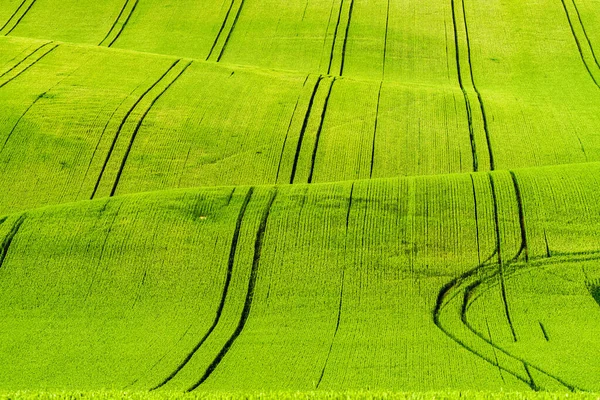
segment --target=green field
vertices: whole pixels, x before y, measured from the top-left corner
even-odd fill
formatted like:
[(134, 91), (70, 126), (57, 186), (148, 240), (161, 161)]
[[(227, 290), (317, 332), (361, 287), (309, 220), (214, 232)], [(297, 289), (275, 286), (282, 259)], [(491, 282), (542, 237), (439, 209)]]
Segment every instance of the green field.
[(597, 398), (600, 388), (600, 1), (596, 0), (327, 0), (1, 0), (0, 17), (0, 398), (257, 398), (522, 399)]

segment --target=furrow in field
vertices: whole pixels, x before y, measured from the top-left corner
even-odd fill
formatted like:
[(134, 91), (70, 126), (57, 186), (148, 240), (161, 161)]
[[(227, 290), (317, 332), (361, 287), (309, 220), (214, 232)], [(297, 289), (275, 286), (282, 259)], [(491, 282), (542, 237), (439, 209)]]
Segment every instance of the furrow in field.
[[(255, 188), (250, 187), (247, 192), (239, 212), (234, 231), (231, 243), (229, 254), (225, 281), (220, 301), (212, 324), (208, 330), (201, 339), (187, 355), (184, 359), (171, 374), (157, 385), (150, 390), (160, 389), (169, 382), (185, 367), (216, 328), (221, 318), (227, 297), (229, 287), (231, 283), (240, 233), (241, 227), (247, 207), (252, 197)], [(235, 191), (234, 189), (232, 196)]]
[(600, 88), (600, 66), (593, 47), (584, 25), (575, 0), (561, 0), (562, 5), (574, 40), (576, 44), (582, 61), (589, 75), (597, 87)]
[(36, 0), (23, 0), (19, 6), (5, 23), (0, 28), (0, 35), (7, 35), (11, 33), (17, 26), (29, 11), (35, 4)]
[(382, 56), (382, 64), (381, 81), (385, 80), (385, 72), (387, 52), (388, 46), (389, 24), (390, 8), (390, 4), (391, 0), (387, 0), (386, 13), (386, 18), (385, 27), (384, 42)]
[(244, 5), (244, 0), (232, 0), (227, 10), (217, 34), (206, 58), (207, 61), (220, 61), (227, 47), (229, 41), (238, 21)]
[(179, 78), (187, 69), (192, 63), (191, 61), (177, 71), (175, 76), (170, 79), (165, 87), (153, 99), (148, 107), (139, 119), (136, 126), (131, 135), (131, 137), (115, 179), (115, 181), (111, 191), (110, 196), (114, 196), (122, 174), (130, 153), (135, 140), (140, 128), (146, 117), (152, 108), (155, 104), (161, 97)]
[(298, 165), (298, 162), (302, 148), (302, 146), (307, 129), (317, 93), (318, 93), (319, 87), (323, 79), (323, 76), (319, 75), (313, 85), (312, 90), (304, 116), (295, 148), (295, 151), (292, 163), (291, 173), (289, 182), (290, 184), (294, 183), (295, 178)]
[(181, 60), (177, 60), (142, 94), (126, 113), (116, 131), (104, 162), (91, 195), (91, 199), (102, 196), (113, 196), (116, 192), (118, 184), (138, 131), (150, 110), (160, 98), (175, 82), (185, 71), (191, 63)]
[[(545, 377), (545, 383), (547, 386), (549, 380), (562, 386), (562, 389), (567, 389), (571, 391), (578, 391), (585, 390), (542, 367), (531, 362), (512, 351), (507, 346), (496, 342), (477, 329), (470, 321), (468, 311), (476, 302), (481, 300), (487, 293), (492, 291), (497, 285), (503, 285), (502, 281), (505, 279), (500, 273), (491, 273), (475, 283), (467, 286), (463, 285), (461, 291), (464, 292), (462, 304), (461, 320), (466, 327), (478, 338), (492, 346), (501, 353), (522, 364), (527, 376), (528, 383), (532, 390), (548, 390), (542, 385), (538, 385), (533, 377), (534, 371), (538, 378)], [(529, 269), (536, 269), (548, 261), (542, 257), (540, 258), (532, 259), (530, 263), (510, 263), (506, 265), (506, 273), (513, 276)], [(580, 259), (577, 253), (561, 255), (565, 258), (564, 262), (583, 261), (594, 261), (598, 259), (598, 255), (585, 256)], [(548, 334), (541, 324), (544, 340), (548, 342)]]
[(49, 42), (39, 47), (11, 68), (0, 75), (0, 89), (18, 77), (57, 48), (60, 45)]
[(378, 121), (380, 104), (381, 96), (381, 91), (383, 84), (383, 80), (379, 86), (377, 98), (377, 104), (375, 114), (375, 119), (373, 131), (373, 136), (371, 153), (371, 157), (370, 159), (371, 163), (370, 167), (369, 178), (373, 178), (374, 158), (375, 160), (376, 144), (377, 135)]
[(573, 4), (575, 11), (576, 12), (578, 21), (587, 42), (595, 63), (598, 68), (600, 69), (600, 62), (597, 57), (595, 52), (594, 47), (586, 29), (576, 0), (571, 0)]
[(307, 182), (312, 183), (319, 142), (321, 135), (329, 101), (335, 81), (335, 77), (329, 77), (319, 76), (312, 92), (308, 108), (303, 121), (296, 147), (290, 179), (290, 183)]
[(32, 51), (19, 60), (17, 63), (9, 67), (5, 70), (0, 73), (0, 79), (1, 79), (6, 75), (13, 71), (13, 70), (17, 68), (30, 57), (44, 47), (50, 44), (52, 42), (45, 42), (38, 46)]
[[(345, 271), (343, 269), (341, 273), (341, 278), (338, 309), (335, 329), (332, 336), (330, 345), (318, 380), (316, 384), (315, 388), (318, 389), (323, 379), (329, 360), (331, 356), (332, 350), (339, 330), (342, 312), (344, 292)], [(349, 204), (348, 213), (350, 209), (350, 205)]]
[[(295, 120), (297, 120), (297, 112), (302, 96), (307, 92), (304, 89), (311, 75), (307, 75), (304, 81), (302, 88), (297, 98), (289, 123), (287, 127), (286, 134), (284, 140), (282, 144), (281, 153), (279, 159), (275, 182), (278, 183), (284, 156), (288, 139), (290, 135), (291, 130)], [(312, 99), (313, 97), (312, 93), (315, 91), (314, 87), (308, 99)], [(310, 100), (306, 100), (309, 108), (310, 106)], [(306, 112), (304, 114), (306, 117)]]
[(354, 7), (354, 0), (341, 0), (340, 3), (333, 31), (331, 47), (328, 60), (326, 73), (329, 75), (343, 75), (347, 44), (348, 40), (348, 36), (352, 19), (352, 14)]
[(201, 378), (186, 390), (189, 392), (195, 390), (207, 380), (218, 366), (234, 344), (236, 340), (242, 333), (251, 311), (257, 276), (259, 272), (261, 253), (263, 249), (263, 242), (272, 205), (277, 196), (277, 189), (273, 188), (270, 192), (268, 201), (262, 215), (259, 227), (258, 228), (254, 244), (254, 251), (252, 265), (244, 305), (239, 322), (235, 330), (214, 359), (207, 368)]
[[(475, 172), (481, 170), (494, 170), (494, 163), (486, 114), (484, 104), (474, 79), (471, 56), (471, 47), (464, 0), (456, 0), (451, 0), (452, 16), (454, 39), (455, 56), (458, 80), (459, 86), (463, 95), (468, 123), (470, 140), (472, 152), (473, 169)], [(474, 97), (479, 105), (479, 114), (475, 113), (471, 104), (471, 96)], [(488, 152), (478, 152), (477, 148), (482, 148), (487, 147)], [(461, 48), (466, 50), (461, 52)], [(456, 3), (460, 1), (460, 5)]]
[(310, 171), (308, 177), (308, 183), (312, 183), (314, 170), (320, 138), (323, 129), (323, 125), (326, 115), (332, 90), (335, 82), (335, 76), (331, 81), (326, 95), (317, 130), (312, 154), (311, 158)]
[(99, 44), (101, 46), (111, 47), (118, 39), (128, 23), (138, 4), (138, 0), (126, 0), (121, 9), (116, 19), (110, 29), (102, 40)]
[(14, 238), (17, 234), (26, 218), (26, 214), (21, 214), (23, 215), (19, 216), (13, 224), (10, 230), (6, 235), (0, 245), (0, 269), (2, 266), (9, 250), (11, 244)]

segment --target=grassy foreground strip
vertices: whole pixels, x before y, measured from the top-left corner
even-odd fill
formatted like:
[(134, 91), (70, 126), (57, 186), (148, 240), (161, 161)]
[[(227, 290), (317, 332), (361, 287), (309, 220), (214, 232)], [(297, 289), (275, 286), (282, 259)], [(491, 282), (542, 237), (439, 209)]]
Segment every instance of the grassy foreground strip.
[(85, 392), (69, 391), (59, 392), (40, 392), (19, 391), (15, 392), (0, 392), (0, 400), (72, 400), (81, 399), (104, 400), (112, 399), (135, 400), (260, 400), (308, 400), (312, 399), (321, 400), (445, 400), (463, 399), (484, 400), (593, 400), (600, 399), (600, 395), (591, 393), (556, 393), (542, 392), (536, 393), (504, 392), (404, 392), (349, 391), (339, 392), (320, 391), (310, 392), (291, 392), (287, 391), (271, 392), (246, 392), (242, 393), (230, 392), (204, 392), (196, 393), (164, 392), (155, 393), (143, 392), (101, 391)]

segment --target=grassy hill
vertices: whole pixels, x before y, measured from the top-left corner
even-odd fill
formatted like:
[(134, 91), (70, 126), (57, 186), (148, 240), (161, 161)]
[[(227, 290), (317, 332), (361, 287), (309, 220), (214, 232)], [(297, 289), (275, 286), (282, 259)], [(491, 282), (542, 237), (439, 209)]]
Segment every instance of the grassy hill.
[(5, 0), (0, 3), (0, 200), (0, 346), (0, 390), (12, 396), (120, 397), (132, 392), (158, 396), (192, 391), (200, 396), (296, 396), (345, 397), (462, 396), (493, 398), (507, 391), (523, 397), (535, 392), (600, 392), (600, 135), (600, 64), (594, 50), (600, 45), (600, 8), (596, 0), (415, 1), (363, 0), (200, 0)]

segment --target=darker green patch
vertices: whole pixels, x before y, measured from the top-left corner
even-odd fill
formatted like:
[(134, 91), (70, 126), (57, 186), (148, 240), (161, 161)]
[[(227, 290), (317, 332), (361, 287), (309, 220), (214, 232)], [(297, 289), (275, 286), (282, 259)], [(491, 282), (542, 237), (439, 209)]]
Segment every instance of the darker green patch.
[(598, 304), (600, 307), (600, 285), (596, 285), (589, 285), (588, 288), (592, 296)]

